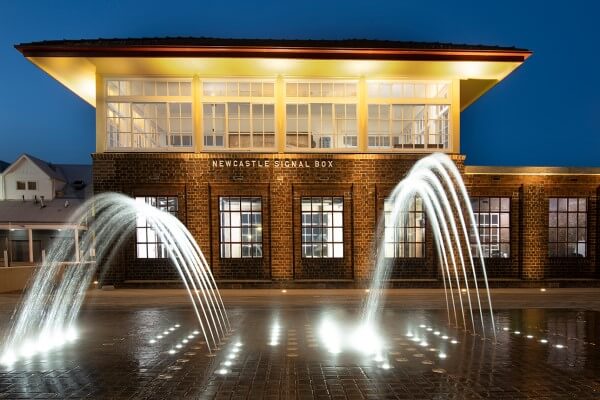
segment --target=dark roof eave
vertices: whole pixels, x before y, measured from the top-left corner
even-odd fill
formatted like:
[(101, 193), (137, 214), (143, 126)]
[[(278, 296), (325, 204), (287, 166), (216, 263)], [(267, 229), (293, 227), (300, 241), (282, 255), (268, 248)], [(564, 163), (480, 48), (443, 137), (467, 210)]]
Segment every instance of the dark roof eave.
[(471, 49), (458, 47), (454, 49), (448, 46), (443, 48), (406, 48), (366, 47), (357, 48), (343, 47), (292, 47), (270, 46), (195, 46), (173, 45), (110, 45), (106, 44), (98, 45), (91, 44), (83, 45), (75, 45), (67, 43), (42, 43), (19, 44), (14, 47), (26, 57), (155, 57), (200, 58), (204, 57), (263, 58), (330, 59), (371, 60), (443, 61), (487, 61), (524, 62), (532, 53), (527, 50), (508, 48)]

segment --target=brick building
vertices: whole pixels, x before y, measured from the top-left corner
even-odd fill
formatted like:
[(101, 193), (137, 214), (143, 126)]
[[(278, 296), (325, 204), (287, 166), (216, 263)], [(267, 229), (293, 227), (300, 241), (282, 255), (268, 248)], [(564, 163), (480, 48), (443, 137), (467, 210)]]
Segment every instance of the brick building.
[[(420, 202), (415, 201), (405, 227), (377, 226), (387, 213), (386, 196), (419, 158), (436, 151), (448, 153), (462, 172), (472, 198), (492, 286), (593, 285), (597, 276), (597, 193), (600, 182), (600, 170), (552, 168), (499, 168), (464, 166), (465, 155), (460, 152), (460, 112), (522, 64), (531, 53), (524, 49), (430, 43), (348, 40), (337, 41), (239, 40), (199, 38), (157, 38), (149, 39), (49, 41), (16, 45), (23, 55), (96, 108), (96, 152), (92, 155), (95, 192), (120, 191), (177, 215), (195, 236), (221, 286), (365, 286), (372, 271), (377, 241), (385, 240), (385, 254), (395, 263), (390, 279), (395, 286), (439, 287), (442, 283), (434, 247)], [(102, 279), (118, 285), (174, 282), (178, 277), (165, 259), (166, 251), (150, 227), (140, 225)], [(399, 241), (397, 229), (405, 230)]]

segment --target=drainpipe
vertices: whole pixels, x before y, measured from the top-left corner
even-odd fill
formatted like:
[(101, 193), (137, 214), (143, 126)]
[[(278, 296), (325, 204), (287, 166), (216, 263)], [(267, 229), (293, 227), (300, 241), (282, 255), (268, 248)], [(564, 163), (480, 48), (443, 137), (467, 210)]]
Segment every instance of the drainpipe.
[(34, 261), (33, 250), (33, 241), (32, 228), (28, 228), (28, 235), (29, 253), (29, 261), (32, 265)]

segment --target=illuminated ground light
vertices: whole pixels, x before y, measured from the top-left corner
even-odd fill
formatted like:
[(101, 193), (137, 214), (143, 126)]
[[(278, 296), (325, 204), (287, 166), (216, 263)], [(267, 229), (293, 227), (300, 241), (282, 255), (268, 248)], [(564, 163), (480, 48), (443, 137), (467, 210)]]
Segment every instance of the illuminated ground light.
[(388, 362), (384, 362), (386, 363), (382, 364), (381, 368), (385, 370), (389, 370), (391, 367), (391, 366)]
[(172, 355), (175, 354), (176, 354), (176, 350), (172, 349), (171, 349), (167, 352)]
[(341, 333), (339, 327), (329, 319), (324, 319), (319, 328), (319, 336), (325, 347), (329, 352), (333, 354), (337, 354), (341, 352)]
[(548, 340), (546, 339), (542, 339), (541, 338), (540, 343), (545, 344), (549, 343), (548, 342)]
[(418, 326), (421, 328), (426, 328), (426, 325), (422, 324)]
[(443, 340), (447, 340), (450, 338), (446, 335), (443, 335), (442, 338)]
[(440, 331), (436, 331), (435, 330), (434, 335), (438, 336), (442, 333)]
[(418, 344), (422, 347), (427, 347), (428, 345), (429, 344), (425, 341), (422, 341)]
[(268, 344), (271, 346), (276, 346), (279, 344), (279, 340), (280, 330), (281, 328), (278, 323), (274, 323), (271, 329), (270, 340)]
[(508, 327), (504, 327), (503, 330), (504, 331), (509, 331), (509, 328)]
[(220, 369), (216, 372), (219, 373), (217, 374), (224, 375), (228, 373), (228, 370), (223, 368), (224, 369)]
[(519, 331), (515, 331), (514, 333), (515, 335), (519, 335), (522, 333)]
[(453, 339), (452, 341), (451, 339), (451, 343), (454, 344), (458, 344), (458, 341)]
[(565, 346), (561, 344), (555, 344), (554, 347), (558, 349), (562, 349), (566, 347)]
[(152, 344), (156, 343), (156, 340), (154, 339), (152, 339), (148, 341), (150, 342), (148, 343)]
[(177, 344), (175, 347), (178, 349), (181, 349), (183, 346), (181, 344)]
[(39, 353), (44, 353), (52, 349), (61, 347), (67, 343), (73, 342), (78, 338), (78, 334), (75, 328), (71, 328), (64, 332), (60, 332), (52, 334), (45, 334), (40, 336), (37, 340), (33, 339), (27, 339), (22, 342), (22, 344), (18, 350), (5, 350), (0, 356), (0, 365), (10, 366), (16, 362), (21, 358), (28, 359)]
[(533, 339), (533, 335), (527, 335), (527, 337), (526, 335), (527, 339)]
[(439, 358), (441, 359), (445, 359), (447, 358), (447, 354), (443, 352), (440, 352), (438, 355)]
[(200, 332), (196, 330), (194, 331), (193, 332), (194, 335), (198, 335), (199, 333)]

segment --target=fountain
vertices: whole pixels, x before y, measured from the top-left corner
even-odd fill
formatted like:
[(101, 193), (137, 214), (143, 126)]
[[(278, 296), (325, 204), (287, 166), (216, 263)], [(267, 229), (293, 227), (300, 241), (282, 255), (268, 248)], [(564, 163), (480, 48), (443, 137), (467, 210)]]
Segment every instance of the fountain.
[(57, 239), (49, 250), (44, 264), (37, 271), (12, 319), (12, 324), (8, 337), (0, 351), (0, 364), (10, 365), (21, 358), (28, 358), (38, 353), (43, 353), (76, 339), (77, 335), (75, 323), (86, 293), (97, 271), (97, 259), (105, 266), (135, 228), (137, 219), (145, 219), (156, 233), (161, 242), (167, 246), (169, 258), (181, 277), (209, 350), (216, 349), (221, 340), (231, 329), (223, 303), (207, 262), (192, 235), (177, 218), (152, 206), (123, 195), (112, 193), (96, 195), (79, 208), (70, 222), (74, 225), (87, 227), (80, 242), (81, 256), (75, 257), (75, 262), (64, 262), (73, 251), (72, 242), (66, 239)]
[[(477, 227), (468, 194), (459, 171), (449, 157), (440, 153), (436, 153), (419, 160), (391, 193), (390, 200), (393, 207), (391, 218), (396, 226), (406, 226), (409, 207), (416, 197), (420, 198), (432, 230), (435, 244), (440, 263), (449, 323), (485, 336), (486, 329), (475, 259), (479, 258), (481, 273), (485, 288), (485, 299), (483, 303), (488, 305), (492, 331), (495, 336), (495, 327), (491, 299), (485, 266)], [(391, 259), (386, 257), (384, 251), (385, 239), (382, 239), (377, 253), (375, 271), (368, 297), (363, 307), (361, 330), (360, 336), (374, 336), (383, 302), (383, 291), (391, 269)], [(470, 237), (474, 237), (478, 254), (473, 254)], [(479, 309), (480, 324), (476, 323), (473, 309)], [(400, 229), (400, 242), (404, 241), (405, 230)], [(472, 282), (475, 300), (471, 294), (470, 281)], [(462, 296), (466, 294), (466, 305)]]

